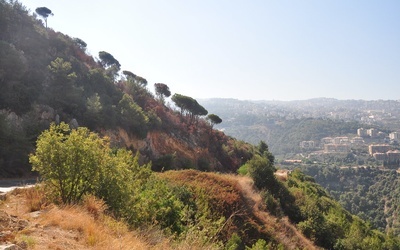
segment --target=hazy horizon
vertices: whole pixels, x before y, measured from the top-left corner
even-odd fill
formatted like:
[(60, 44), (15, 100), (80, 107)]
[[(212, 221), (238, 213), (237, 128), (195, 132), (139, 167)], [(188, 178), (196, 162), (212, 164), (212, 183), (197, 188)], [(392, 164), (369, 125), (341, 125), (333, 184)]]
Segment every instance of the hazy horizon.
[(287, 102), (306, 101), (323, 99), (328, 99), (340, 101), (400, 101), (400, 98), (396, 99), (348, 99), (342, 99), (331, 97), (314, 97), (306, 99), (302, 99), (284, 100), (264, 99), (245, 99), (226, 97), (207, 97), (205, 98), (199, 98), (197, 99), (201, 100), (222, 99), (227, 100), (231, 99), (241, 101), (245, 101), (260, 102), (264, 101), (281, 102)]
[(400, 92), (400, 2), (392, 0), (386, 1), (309, 1), (305, 2), (291, 1), (226, 1), (177, 1), (145, 0), (135, 1), (97, 1), (92, 3), (73, 0), (69, 1), (32, 0), (21, 2), (33, 11), (38, 7), (46, 6), (55, 14), (48, 18), (48, 27), (74, 37), (79, 37), (88, 44), (88, 52), (95, 56), (102, 50), (109, 52), (122, 64), (122, 70), (128, 70), (147, 79), (151, 90), (156, 82), (166, 83), (173, 93), (178, 93), (198, 98), (231, 98), (245, 100), (304, 100), (321, 97), (341, 99), (390, 100), (397, 99)]

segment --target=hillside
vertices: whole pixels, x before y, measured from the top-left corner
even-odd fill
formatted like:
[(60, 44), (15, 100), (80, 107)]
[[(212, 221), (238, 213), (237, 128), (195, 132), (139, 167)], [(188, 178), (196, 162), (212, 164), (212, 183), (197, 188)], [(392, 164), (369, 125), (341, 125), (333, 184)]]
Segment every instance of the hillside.
[[(32, 202), (36, 201), (40, 193), (33, 188), (25, 190), (16, 190), (7, 195), (6, 201), (0, 204), (1, 220), (8, 221), (2, 230), (9, 230), (14, 233), (2, 236), (1, 241), (16, 241), (19, 245), (27, 244), (30, 249), (56, 248), (63, 249), (109, 249), (116, 245), (122, 249), (186, 249), (190, 245), (190, 249), (202, 249), (205, 245), (196, 238), (195, 232), (188, 232), (184, 238), (175, 243), (161, 234), (161, 231), (128, 231), (125, 224), (115, 221), (103, 212), (100, 201), (90, 200), (78, 207), (60, 207), (52, 205), (44, 206), (42, 210), (32, 212)], [(256, 243), (255, 239), (265, 238), (276, 245), (280, 242), (287, 249), (317, 249), (311, 241), (307, 239), (294, 227), (289, 223), (287, 218), (279, 218), (268, 213), (265, 209), (260, 194), (253, 190), (251, 178), (243, 177), (236, 177), (232, 175), (223, 175), (200, 173), (192, 171), (166, 173), (163, 177), (179, 185), (192, 180), (189, 185), (193, 187), (201, 186), (209, 200), (218, 203), (212, 204), (212, 213), (217, 214), (222, 211), (228, 215), (223, 224), (218, 224), (215, 233), (225, 241), (238, 232), (243, 243)], [(209, 249), (219, 249), (215, 239), (207, 243)], [(213, 233), (212, 221), (207, 221), (209, 228), (203, 234)], [(70, 218), (80, 217), (80, 221), (71, 222)], [(199, 224), (198, 228), (207, 224)], [(84, 235), (78, 235), (81, 230)], [(117, 232), (111, 233), (112, 229)], [(217, 192), (216, 188), (222, 192)]]
[[(358, 218), (348, 213), (335, 202), (317, 185), (310, 179), (299, 172), (279, 176), (283, 189), (273, 199), (271, 191), (260, 192), (255, 189), (252, 180), (248, 177), (185, 170), (183, 171), (169, 171), (158, 175), (162, 179), (167, 180), (176, 192), (180, 193), (180, 201), (184, 203), (181, 221), (190, 220), (180, 225), (188, 228), (180, 234), (172, 236), (167, 227), (162, 230), (163, 221), (158, 218), (158, 225), (132, 228), (127, 224), (114, 218), (103, 201), (90, 196), (86, 197), (80, 205), (59, 206), (50, 202), (41, 188), (17, 189), (6, 195), (0, 203), (0, 217), (3, 234), (0, 239), (0, 243), (12, 243), (30, 249), (109, 249), (117, 246), (121, 249), (244, 249), (244, 245), (252, 249), (305, 249), (400, 249), (400, 240), (385, 236), (377, 231), (371, 230), (369, 225)], [(152, 210), (154, 205), (153, 197), (147, 193), (147, 209)], [(279, 207), (279, 197), (285, 199), (291, 207)], [(168, 227), (172, 231), (178, 221)]]
[(327, 189), (332, 196), (341, 203), (344, 208), (353, 213), (370, 222), (373, 227), (385, 232), (400, 236), (400, 188), (399, 190), (400, 177), (399, 173), (394, 170), (387, 169), (367, 168), (343, 168), (313, 165), (302, 167), (302, 171), (307, 174), (314, 177), (316, 181), (322, 186)]
[[(44, 26), (37, 16), (31, 16), (19, 2), (0, 0), (0, 178), (36, 176), (40, 181), (34, 188), (19, 190), (0, 196), (0, 242), (16, 244), (26, 249), (167, 249), (400, 249), (400, 239), (373, 229), (370, 224), (349, 213), (310, 177), (297, 170), (276, 172), (274, 158), (265, 142), (256, 146), (237, 140), (214, 128), (221, 121), (206, 116), (209, 112), (193, 98), (177, 93), (173, 94), (165, 83), (154, 83), (156, 95), (152, 93), (146, 79), (127, 70), (121, 70), (121, 64), (109, 53), (101, 50), (97, 59), (87, 53), (86, 44), (81, 38), (73, 38)], [(321, 120), (321, 127), (330, 124)]]
[(0, 3), (0, 158), (0, 177), (26, 176), (30, 174), (30, 166), (28, 162), (28, 154), (33, 151), (37, 136), (52, 123), (66, 122), (75, 127), (83, 126), (110, 137), (114, 146), (128, 147), (134, 152), (139, 152), (143, 162), (153, 161), (154, 170), (169, 169), (195, 168), (225, 172), (234, 171), (252, 155), (245, 153), (249, 147), (236, 141), (222, 133), (211, 129), (211, 124), (205, 120), (204, 111), (199, 115), (188, 109), (171, 108), (166, 105), (166, 94), (171, 92), (166, 84), (154, 85), (164, 87), (155, 97), (150, 90), (151, 86), (144, 77), (135, 74), (128, 70), (121, 70), (121, 64), (110, 53), (103, 51), (99, 52), (99, 59), (88, 55), (85, 42), (79, 38), (72, 38), (66, 35), (44, 27), (41, 21), (33, 16), (28, 15), (28, 11), (18, 2), (9, 3), (3, 0)]
[(234, 137), (256, 145), (262, 140), (268, 143), (271, 152), (275, 155), (280, 156), (289, 155), (303, 152), (299, 146), (299, 142), (312, 140), (318, 142), (325, 137), (345, 136), (349, 134), (354, 134), (358, 128), (363, 127), (362, 123), (355, 121), (349, 121), (337, 120), (326, 117), (311, 116), (311, 114), (299, 112), (298, 110), (291, 109), (282, 104), (267, 104), (255, 102), (234, 100), (221, 100), (218, 99), (214, 100), (201, 100), (201, 103), (211, 111), (217, 112), (225, 122), (215, 127)]

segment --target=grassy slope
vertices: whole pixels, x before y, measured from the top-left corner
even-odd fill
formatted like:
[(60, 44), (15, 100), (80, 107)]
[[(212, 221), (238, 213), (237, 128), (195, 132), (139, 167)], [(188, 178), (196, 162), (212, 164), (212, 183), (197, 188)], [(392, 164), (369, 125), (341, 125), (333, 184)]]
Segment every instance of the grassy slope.
[(313, 243), (302, 235), (288, 220), (286, 217), (279, 218), (270, 214), (267, 209), (260, 194), (254, 190), (253, 181), (249, 177), (212, 173), (207, 173), (190, 170), (183, 171), (168, 171), (161, 176), (180, 185), (185, 185), (194, 190), (201, 190), (206, 193), (210, 200), (212, 210), (225, 216), (228, 220), (224, 228), (225, 238), (229, 238), (233, 233), (237, 233), (246, 244), (254, 244), (257, 239), (264, 239), (277, 245), (281, 244), (287, 249), (316, 249)]
[(192, 249), (203, 249), (204, 246), (201, 246), (195, 242), (189, 242), (183, 241), (176, 245), (170, 238), (166, 238), (161, 231), (156, 228), (148, 228), (144, 230), (129, 230), (128, 226), (122, 222), (118, 221), (103, 213), (104, 209), (102, 201), (91, 198), (81, 205), (59, 207), (53, 204), (41, 204), (41, 208), (37, 211), (31, 212), (40, 202), (43, 197), (41, 193), (36, 191), (34, 187), (28, 189), (18, 189), (8, 194), (6, 200), (0, 202), (0, 240), (0, 246), (6, 244), (15, 243), (23, 248), (32, 249), (95, 249), (99, 250), (106, 249), (124, 249), (128, 250), (135, 249), (187, 249), (187, 245)]
[[(6, 237), (0, 238), (0, 243), (11, 242), (22, 244), (27, 244), (29, 249), (112, 249), (116, 247), (120, 249), (188, 249), (201, 249), (205, 247), (202, 242), (198, 242), (189, 235), (178, 243), (162, 234), (158, 229), (152, 228), (141, 231), (137, 230), (129, 231), (126, 225), (113, 219), (103, 213), (104, 208), (101, 202), (92, 198), (87, 200), (83, 205), (60, 207), (53, 204), (45, 204), (42, 194), (35, 189), (35, 188), (21, 190), (16, 190), (7, 195), (7, 199), (0, 204), (0, 213), (5, 212), (13, 217), (16, 223), (13, 228), (12, 224), (1, 230), (13, 232)], [(199, 172), (192, 170), (168, 171), (159, 175), (177, 185), (185, 185), (198, 194), (203, 193), (210, 202), (210, 209), (216, 214), (224, 215), (227, 219), (220, 229), (220, 233), (226, 241), (233, 233), (237, 233), (247, 245), (251, 245), (258, 239), (265, 239), (277, 245), (281, 244), (287, 249), (317, 249), (314, 245), (307, 239), (285, 218), (279, 218), (270, 214), (263, 203), (260, 194), (253, 189), (253, 184), (251, 178), (223, 174)], [(25, 221), (26, 227), (16, 227), (19, 221)], [(216, 247), (209, 243), (208, 249)], [(37, 209), (41, 212), (30, 213)]]

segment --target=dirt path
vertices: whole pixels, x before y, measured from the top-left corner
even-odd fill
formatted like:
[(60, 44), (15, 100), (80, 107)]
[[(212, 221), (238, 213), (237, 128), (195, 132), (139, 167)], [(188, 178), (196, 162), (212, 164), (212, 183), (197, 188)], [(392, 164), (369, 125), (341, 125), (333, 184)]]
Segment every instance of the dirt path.
[(253, 186), (253, 182), (251, 178), (247, 177), (237, 177), (237, 179), (247, 203), (251, 205), (253, 212), (257, 219), (263, 223), (267, 231), (271, 232), (278, 237), (278, 241), (282, 243), (285, 247), (285, 249), (296, 249), (300, 248), (307, 249), (319, 249), (308, 239), (301, 234), (289, 221), (287, 217), (279, 218), (270, 214), (271, 213), (266, 212), (266, 207), (260, 194), (254, 191)]

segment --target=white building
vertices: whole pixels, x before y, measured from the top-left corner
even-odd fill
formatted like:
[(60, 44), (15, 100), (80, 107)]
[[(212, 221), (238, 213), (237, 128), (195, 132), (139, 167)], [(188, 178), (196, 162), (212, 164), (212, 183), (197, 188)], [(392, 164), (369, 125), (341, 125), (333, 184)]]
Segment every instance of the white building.
[(360, 145), (365, 143), (364, 139), (361, 137), (355, 137), (353, 138), (352, 138), (350, 142), (353, 144), (355, 144)]
[(369, 153), (370, 155), (374, 155), (374, 153), (385, 153), (389, 151), (390, 150), (390, 146), (385, 144), (380, 144), (378, 145), (369, 145)]
[(303, 141), (301, 142), (300, 143), (300, 147), (303, 148), (315, 148), (315, 142), (313, 141)]
[(326, 138), (322, 138), (321, 141), (322, 144), (332, 144), (333, 142), (333, 138), (329, 137), (324, 137)]
[(357, 135), (360, 137), (365, 137), (369, 134), (367, 134), (367, 130), (363, 128), (359, 128), (357, 131)]
[(400, 133), (396, 132), (393, 132), (389, 134), (389, 136), (390, 140), (395, 141), (399, 141), (400, 137)]
[(374, 138), (378, 136), (378, 130), (377, 130), (373, 128), (367, 130), (367, 134), (372, 138)]
[(333, 139), (333, 143), (336, 144), (347, 144), (349, 142), (349, 138), (347, 137), (336, 137)]

